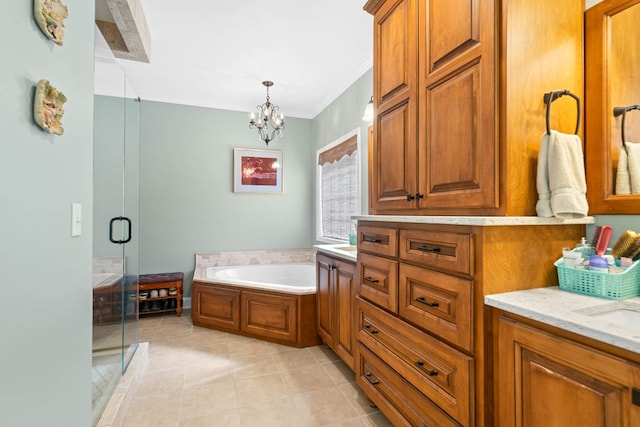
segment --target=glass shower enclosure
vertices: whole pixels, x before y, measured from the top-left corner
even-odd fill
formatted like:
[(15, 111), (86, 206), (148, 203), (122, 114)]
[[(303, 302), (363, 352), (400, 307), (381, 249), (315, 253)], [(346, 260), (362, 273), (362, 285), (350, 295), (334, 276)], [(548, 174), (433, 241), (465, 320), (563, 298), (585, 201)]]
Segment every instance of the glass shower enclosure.
[(96, 93), (100, 88), (105, 94), (94, 94), (93, 226), (93, 302), (92, 403), (93, 425), (97, 424), (118, 382), (124, 373), (135, 352), (138, 342), (137, 294), (135, 290), (138, 280), (139, 183), (138, 179), (139, 149), (140, 101), (115, 58), (95, 57), (96, 82), (100, 80), (100, 85), (96, 84)]

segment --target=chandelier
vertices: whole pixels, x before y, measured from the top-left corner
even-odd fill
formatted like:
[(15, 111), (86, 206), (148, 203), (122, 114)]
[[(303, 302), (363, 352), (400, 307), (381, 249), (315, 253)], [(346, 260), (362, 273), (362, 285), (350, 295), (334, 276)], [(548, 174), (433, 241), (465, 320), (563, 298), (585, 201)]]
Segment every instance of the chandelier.
[(268, 146), (269, 142), (275, 140), (283, 135), (283, 130), (285, 126), (284, 117), (283, 113), (278, 115), (279, 107), (270, 102), (269, 89), (274, 83), (271, 81), (263, 81), (262, 83), (267, 89), (266, 101), (263, 105), (258, 105), (256, 113), (251, 112), (249, 126), (251, 128), (255, 127), (257, 129), (259, 138)]

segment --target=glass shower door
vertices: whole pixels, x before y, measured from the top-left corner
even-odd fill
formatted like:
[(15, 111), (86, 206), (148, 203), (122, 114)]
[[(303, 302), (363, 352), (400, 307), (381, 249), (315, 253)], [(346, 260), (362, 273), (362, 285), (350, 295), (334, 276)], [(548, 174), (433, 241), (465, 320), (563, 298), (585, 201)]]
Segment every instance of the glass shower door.
[(138, 207), (139, 127), (140, 103), (116, 60), (96, 57), (96, 73), (107, 73), (118, 89), (107, 95), (94, 95), (94, 132), (93, 273), (93, 352), (92, 356), (93, 380), (92, 408), (94, 426), (98, 421), (116, 386), (134, 354), (138, 341), (137, 295), (135, 290), (138, 280)]

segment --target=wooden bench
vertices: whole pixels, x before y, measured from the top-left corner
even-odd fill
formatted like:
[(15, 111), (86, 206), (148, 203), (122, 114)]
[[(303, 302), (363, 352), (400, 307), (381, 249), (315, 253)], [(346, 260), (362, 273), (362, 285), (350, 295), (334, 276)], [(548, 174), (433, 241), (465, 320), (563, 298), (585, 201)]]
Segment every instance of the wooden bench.
[[(164, 312), (175, 311), (177, 316), (181, 316), (182, 308), (183, 280), (183, 272), (173, 272), (171, 273), (143, 274), (139, 276), (138, 284), (137, 288), (139, 305), (139, 315)], [(147, 298), (140, 298), (140, 293), (147, 292)], [(158, 296), (151, 297), (152, 291), (158, 291)], [(145, 311), (141, 308), (146, 307)]]

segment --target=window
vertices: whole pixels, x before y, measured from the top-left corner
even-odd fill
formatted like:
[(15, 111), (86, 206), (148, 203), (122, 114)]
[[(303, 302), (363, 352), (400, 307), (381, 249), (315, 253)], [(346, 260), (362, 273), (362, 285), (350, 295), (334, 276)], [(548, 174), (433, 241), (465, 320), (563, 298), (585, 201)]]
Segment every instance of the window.
[(355, 222), (350, 216), (360, 214), (360, 181), (359, 162), (360, 130), (356, 129), (317, 151), (317, 218), (316, 233), (318, 241), (348, 241), (350, 232), (355, 232)]

